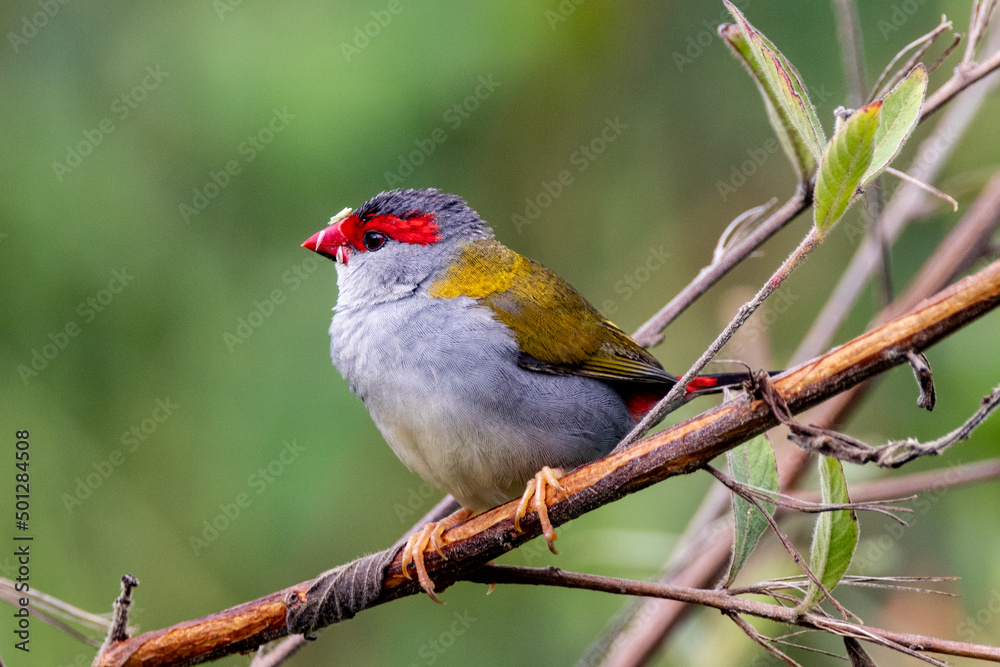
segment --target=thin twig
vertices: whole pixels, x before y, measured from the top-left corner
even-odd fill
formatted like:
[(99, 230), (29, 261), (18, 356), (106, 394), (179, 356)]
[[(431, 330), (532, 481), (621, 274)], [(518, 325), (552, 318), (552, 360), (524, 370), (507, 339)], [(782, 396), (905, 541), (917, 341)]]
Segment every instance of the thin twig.
[(768, 652), (783, 662), (794, 667), (802, 667), (799, 663), (773, 645), (772, 641), (759, 633), (756, 629), (740, 616), (734, 613), (724, 612), (727, 617), (731, 620), (752, 640), (763, 648)]
[(904, 172), (888, 166), (885, 171), (890, 174), (908, 182), (918, 187), (928, 193), (946, 202), (951, 205), (953, 212), (957, 212), (958, 208), (958, 203), (953, 197), (929, 184), (915, 178)]
[[(732, 491), (751, 504), (762, 514), (783, 547), (796, 564), (810, 580), (842, 615), (845, 619), (854, 615), (836, 600), (827, 588), (811, 569), (790, 539), (779, 527), (773, 516), (769, 513), (753, 495), (747, 493), (737, 484), (729, 485), (730, 478), (713, 468), (705, 467), (718, 479)], [(803, 608), (803, 612), (809, 610)]]
[[(955, 75), (926, 99), (921, 109), (922, 119), (928, 117), (936, 112), (948, 101), (974, 83), (996, 71), (1000, 66), (1000, 51), (994, 51), (989, 57), (980, 63), (969, 67), (958, 67)], [(998, 34), (995, 29), (992, 34)]]
[(985, 34), (987, 28), (989, 24), (991, 15), (996, 5), (997, 0), (975, 0), (972, 12), (970, 18), (970, 24), (969, 37), (963, 59), (963, 63), (973, 63), (975, 59), (975, 54), (980, 42)]
[[(888, 84), (882, 85), (893, 71), (896, 65), (901, 58), (913, 49), (923, 46), (923, 50), (918, 52), (922, 55), (933, 41), (942, 33), (952, 27), (952, 23), (948, 21), (946, 16), (942, 15), (940, 23), (934, 29), (903, 47), (889, 62), (877, 79), (866, 102), (870, 102), (881, 97), (880, 93), (884, 93), (892, 87)], [(909, 71), (909, 68), (899, 67), (895, 72), (894, 78), (902, 75)]]
[[(944, 31), (952, 27), (951, 21), (947, 21), (946, 16), (942, 15), (942, 23), (930, 33), (926, 35), (927, 41), (918, 40), (919, 46), (883, 86), (877, 93), (879, 99), (885, 96), (903, 78), (907, 75), (933, 45)], [(945, 53), (947, 56), (951, 49), (946, 49)], [(961, 35), (956, 36), (960, 41)]]
[[(933, 582), (956, 581), (959, 577), (907, 577), (903, 576), (885, 577), (864, 577), (853, 575), (846, 575), (839, 581), (838, 586), (850, 586), (876, 588), (945, 596), (950, 597), (961, 597), (955, 594), (934, 589), (920, 588), (913, 586), (904, 586), (899, 584), (911, 582)], [(752, 594), (774, 596), (781, 590), (792, 589), (804, 594), (808, 586), (808, 578), (801, 575), (766, 580), (742, 587), (729, 587), (730, 593), (736, 595)]]
[(283, 664), (306, 645), (307, 641), (303, 635), (299, 634), (285, 638), (277, 646), (266, 652), (264, 645), (260, 648), (251, 662), (250, 667), (278, 667)]
[[(970, 464), (952, 466), (936, 470), (880, 479), (852, 485), (850, 494), (854, 500), (865, 501), (938, 490), (1000, 479), (1000, 457)], [(800, 499), (806, 501), (817, 501), (820, 497), (819, 491), (806, 491), (795, 494)]]
[(822, 241), (823, 237), (814, 226), (799, 245), (765, 283), (753, 298), (739, 309), (733, 319), (710, 346), (657, 404), (616, 447), (613, 452), (621, 451), (635, 442), (650, 428), (656, 424), (680, 402), (684, 401), (688, 384), (714, 357), (754, 312), (791, 274)]
[(976, 412), (959, 427), (951, 432), (935, 440), (925, 443), (921, 443), (911, 438), (901, 441), (892, 441), (888, 444), (878, 449), (877, 458), (874, 459), (877, 464), (884, 467), (898, 467), (915, 459), (924, 456), (939, 455), (951, 446), (969, 438), (974, 430), (986, 420), (1000, 405), (1000, 384), (992, 392), (983, 399), (979, 408)]
[(791, 198), (741, 241), (732, 247), (721, 260), (702, 269), (696, 277), (669, 302), (633, 334), (633, 339), (644, 347), (652, 347), (663, 341), (662, 331), (712, 286), (716, 283), (774, 234), (807, 209), (812, 202), (812, 189), (810, 185), (799, 187)]
[(774, 197), (764, 204), (747, 210), (732, 220), (720, 236), (713, 252), (712, 259), (713, 264), (720, 262), (730, 252), (731, 248), (747, 237), (758, 225), (759, 219), (777, 203), (778, 198)]
[(466, 576), (465, 580), (482, 583), (543, 585), (599, 591), (616, 594), (660, 597), (715, 608), (725, 612), (754, 616), (801, 627), (827, 630), (836, 634), (875, 642), (890, 648), (902, 647), (908, 655), (914, 655), (914, 650), (1000, 662), (1000, 647), (981, 645), (896, 632), (822, 616), (814, 613), (799, 614), (793, 609), (778, 605), (750, 600), (733, 595), (723, 589), (699, 589), (567, 571), (554, 567), (538, 568), (498, 565), (487, 565)]
[(121, 592), (114, 602), (112, 622), (106, 639), (98, 655), (115, 644), (124, 641), (129, 638), (128, 627), (129, 612), (132, 602), (132, 590), (139, 585), (139, 580), (130, 574), (124, 574), (121, 579)]
[(848, 93), (846, 103), (853, 108), (861, 107), (866, 87), (864, 65), (865, 61), (863, 40), (857, 6), (854, 0), (832, 0), (836, 26)]
[[(60, 599), (32, 587), (30, 611), (34, 614), (39, 611), (45, 612), (52, 617), (75, 623), (90, 631), (100, 633), (101, 637), (105, 637), (111, 624), (107, 617), (83, 610)], [(15, 583), (9, 579), (0, 577), (0, 599), (16, 607), (18, 598), (23, 596), (17, 591)], [(101, 645), (99, 640), (94, 647)]]
[(905, 526), (906, 522), (892, 513), (893, 511), (902, 512), (913, 512), (911, 508), (892, 505), (889, 503), (897, 503), (915, 499), (914, 495), (902, 498), (882, 499), (871, 501), (857, 501), (846, 503), (828, 503), (808, 501), (793, 496), (756, 487), (740, 482), (713, 466), (706, 466), (706, 469), (729, 489), (739, 488), (741, 497), (749, 495), (760, 501), (772, 503), (782, 508), (807, 513), (818, 513), (849, 510), (858, 511), (873, 511), (889, 517)]
[(927, 71), (928, 75), (937, 70), (938, 68), (948, 57), (961, 42), (964, 36), (958, 32), (953, 35), (953, 41), (931, 65), (927, 66)]

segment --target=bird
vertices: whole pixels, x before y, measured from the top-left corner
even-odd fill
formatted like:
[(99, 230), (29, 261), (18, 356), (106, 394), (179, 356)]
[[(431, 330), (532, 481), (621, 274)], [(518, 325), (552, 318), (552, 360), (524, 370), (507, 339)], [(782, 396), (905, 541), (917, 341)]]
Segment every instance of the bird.
[[(558, 479), (563, 472), (607, 455), (678, 381), (652, 355), (606, 318), (561, 276), (497, 241), (489, 225), (460, 197), (433, 189), (398, 189), (379, 193), (356, 209), (346, 208), (301, 245), (336, 262), (338, 294), (330, 329), (332, 360), (399, 459), (428, 483), (452, 495), (462, 508), (442, 521), (428, 524), (409, 538), (403, 552), (403, 573), (409, 578), (411, 565), (425, 593), (440, 602), (423, 560), (431, 548), (441, 554), (440, 539), (444, 531), (487, 509), (520, 497), (514, 528), (533, 509), (551, 551), (556, 535), (548, 518), (546, 497), (549, 487), (566, 494)], [(689, 397), (742, 384), (747, 372), (698, 376), (687, 389)]]

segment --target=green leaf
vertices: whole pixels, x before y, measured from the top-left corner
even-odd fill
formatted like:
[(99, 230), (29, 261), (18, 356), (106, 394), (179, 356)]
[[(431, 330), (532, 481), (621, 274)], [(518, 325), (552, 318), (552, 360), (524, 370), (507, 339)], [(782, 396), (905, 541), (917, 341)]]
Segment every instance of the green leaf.
[(736, 55), (741, 59), (758, 86), (765, 101), (769, 118), (782, 146), (797, 172), (801, 182), (808, 181), (814, 174), (826, 140), (821, 125), (798, 72), (764, 35), (755, 29), (735, 6), (726, 0), (726, 7), (737, 21), (737, 25), (724, 24), (719, 27), (720, 34)]
[(864, 176), (873, 158), (877, 131), (879, 127), (882, 101), (875, 101), (857, 111), (840, 125), (828, 145), (821, 161), (814, 193), (814, 212), (816, 228), (822, 233), (826, 233), (845, 212), (860, 188)]
[(879, 127), (875, 137), (875, 151), (871, 162), (862, 179), (862, 186), (876, 177), (891, 163), (918, 122), (927, 86), (927, 73), (923, 64), (919, 64), (884, 97)]
[[(854, 510), (837, 510), (821, 513), (817, 520), (813, 537), (810, 562), (810, 569), (828, 591), (832, 591), (846, 571), (853, 557), (859, 539), (859, 527)], [(841, 463), (835, 458), (822, 456), (819, 460), (822, 502), (828, 504), (842, 504), (850, 502), (846, 481)], [(805, 612), (819, 602), (824, 593), (811, 581), (810, 585), (798, 611)]]
[[(730, 476), (739, 482), (777, 493), (779, 484), (775, 455), (771, 445), (763, 433), (727, 453), (730, 472)], [(767, 520), (756, 507), (734, 493), (733, 498), (733, 511), (735, 532), (732, 557), (728, 575), (724, 586), (730, 586), (752, 552), (761, 536), (769, 525)], [(769, 514), (773, 514), (776, 504), (761, 501), (761, 504)]]

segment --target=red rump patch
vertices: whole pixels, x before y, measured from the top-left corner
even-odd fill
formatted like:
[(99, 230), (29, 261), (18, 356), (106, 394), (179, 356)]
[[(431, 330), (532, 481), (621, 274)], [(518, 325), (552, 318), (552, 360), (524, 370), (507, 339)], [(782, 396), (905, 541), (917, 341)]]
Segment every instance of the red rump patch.
[(420, 245), (427, 245), (440, 240), (439, 227), (434, 221), (434, 213), (425, 213), (406, 217), (399, 217), (388, 214), (375, 215), (363, 222), (357, 215), (353, 214), (339, 223), (341, 231), (349, 244), (355, 249), (362, 252), (366, 250), (363, 240), (366, 231), (378, 231), (399, 242)]
[[(620, 393), (627, 407), (634, 419), (638, 420), (645, 416), (668, 392), (670, 387), (659, 385), (657, 386)], [(691, 394), (703, 389), (719, 386), (719, 380), (706, 376), (698, 376), (693, 379), (686, 389), (686, 393)]]
[(715, 378), (704, 376), (698, 376), (693, 378), (686, 388), (686, 393), (692, 393), (702, 389), (715, 387), (719, 385), (719, 381)]
[(657, 387), (632, 392), (621, 395), (624, 401), (633, 418), (637, 421), (643, 417), (655, 406), (658, 401), (664, 397), (669, 389), (669, 387)]

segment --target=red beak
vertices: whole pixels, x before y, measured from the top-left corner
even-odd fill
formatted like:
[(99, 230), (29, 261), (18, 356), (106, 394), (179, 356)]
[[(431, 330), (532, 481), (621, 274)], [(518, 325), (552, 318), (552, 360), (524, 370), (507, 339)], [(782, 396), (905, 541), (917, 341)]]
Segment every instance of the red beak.
[(348, 242), (341, 229), (341, 221), (324, 228), (305, 241), (301, 246), (346, 265), (348, 261)]

